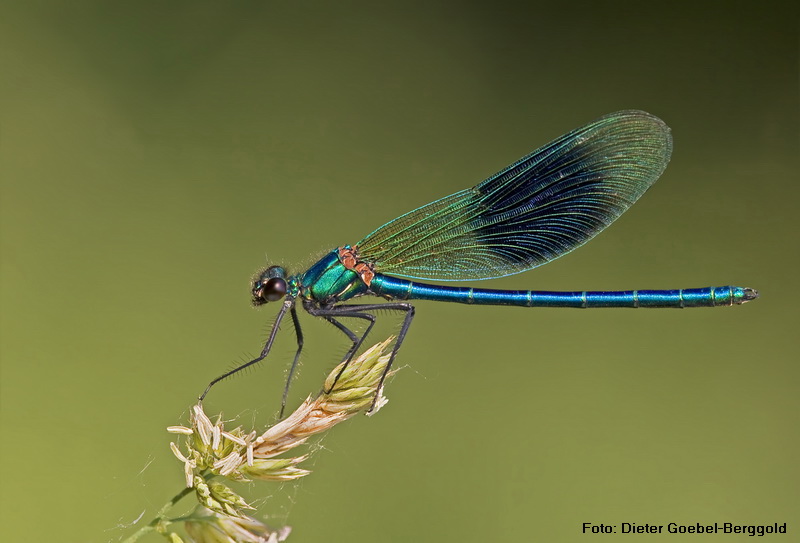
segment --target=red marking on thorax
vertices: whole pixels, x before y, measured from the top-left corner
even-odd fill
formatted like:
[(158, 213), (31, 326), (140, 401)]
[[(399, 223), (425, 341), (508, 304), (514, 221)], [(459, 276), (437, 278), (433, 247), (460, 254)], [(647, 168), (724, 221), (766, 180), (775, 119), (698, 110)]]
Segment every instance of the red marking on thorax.
[(348, 269), (357, 273), (365, 284), (369, 287), (375, 274), (371, 264), (359, 260), (356, 246), (351, 247), (342, 247), (338, 248), (338, 257), (343, 266)]

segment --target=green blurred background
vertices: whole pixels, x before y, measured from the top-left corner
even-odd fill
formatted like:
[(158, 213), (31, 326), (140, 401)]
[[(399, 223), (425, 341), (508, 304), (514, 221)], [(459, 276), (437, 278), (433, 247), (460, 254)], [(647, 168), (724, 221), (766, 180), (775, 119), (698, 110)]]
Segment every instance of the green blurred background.
[[(763, 298), (744, 307), (678, 311), (529, 310), (422, 303), (387, 392), (391, 403), (375, 418), (358, 417), (328, 434), (312, 464), (314, 474), (295, 484), (258, 483), (244, 490), (275, 523), (295, 526), (291, 541), (579, 541), (582, 523), (783, 523), (796, 534), (800, 506), (797, 279), (798, 259), (798, 11), (784, 2), (629, 3), (395, 2), (131, 2), (6, 2), (0, 15), (0, 173), (2, 185), (2, 541), (118, 541), (141, 513), (144, 522), (183, 485), (181, 466), (170, 454), (165, 426), (184, 421), (190, 405), (209, 380), (259, 350), (276, 307), (255, 311), (248, 304), (249, 275), (270, 262), (300, 268), (334, 246), (352, 242), (405, 211), (473, 184), (553, 138), (602, 114), (632, 107), (661, 116), (674, 129), (674, 158), (660, 182), (608, 231), (575, 253), (528, 274), (480, 283), (480, 287), (584, 290), (693, 287), (728, 284), (756, 287)], [(288, 326), (268, 364), (215, 388), (205, 407), (260, 426), (273, 420), (294, 340)], [(315, 390), (347, 345), (334, 331), (303, 314), (308, 346), (291, 405)], [(747, 536), (682, 536), (681, 541), (745, 541)], [(372, 336), (377, 340), (398, 330), (394, 320)]]

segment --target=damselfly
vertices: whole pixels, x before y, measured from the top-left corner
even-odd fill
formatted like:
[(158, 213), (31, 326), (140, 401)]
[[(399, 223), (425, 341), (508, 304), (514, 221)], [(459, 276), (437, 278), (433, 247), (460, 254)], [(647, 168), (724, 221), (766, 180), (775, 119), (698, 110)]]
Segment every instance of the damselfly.
[[(669, 127), (657, 117), (641, 111), (620, 111), (600, 118), (553, 141), (516, 162), (472, 188), (461, 191), (418, 208), (378, 228), (355, 245), (338, 246), (305, 271), (291, 275), (281, 266), (271, 266), (258, 275), (252, 286), (252, 301), (256, 306), (284, 299), (260, 356), (211, 381), (201, 399), (215, 383), (267, 357), (285, 315), (290, 314), (296, 330), (297, 349), (283, 395), (282, 409), (304, 342), (296, 307), (298, 300), (308, 313), (329, 322), (348, 337), (350, 346), (343, 360), (346, 364), (358, 350), (376, 322), (375, 310), (391, 310), (405, 315), (381, 382), (385, 378), (414, 318), (414, 307), (408, 300), (428, 300), (483, 305), (589, 308), (627, 307), (634, 308), (672, 308), (726, 306), (753, 301), (759, 294), (753, 289), (733, 286), (664, 290), (639, 290), (600, 292), (554, 292), (521, 290), (517, 291), (434, 285), (411, 280), (465, 281), (495, 278), (523, 272), (554, 260), (590, 240), (627, 210), (660, 176), (670, 159), (672, 143)], [(365, 321), (365, 330), (358, 334), (341, 322), (342, 318)], [(387, 302), (362, 304), (343, 303), (365, 295), (383, 298)]]

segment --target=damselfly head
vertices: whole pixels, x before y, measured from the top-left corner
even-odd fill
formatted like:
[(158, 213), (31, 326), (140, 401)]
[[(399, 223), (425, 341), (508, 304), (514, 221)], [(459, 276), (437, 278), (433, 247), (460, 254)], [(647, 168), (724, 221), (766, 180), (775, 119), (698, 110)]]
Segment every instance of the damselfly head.
[(252, 287), (252, 302), (254, 306), (259, 306), (269, 302), (278, 301), (286, 295), (287, 291), (287, 282), (285, 278), (285, 270), (279, 266), (271, 266), (262, 272), (254, 279)]

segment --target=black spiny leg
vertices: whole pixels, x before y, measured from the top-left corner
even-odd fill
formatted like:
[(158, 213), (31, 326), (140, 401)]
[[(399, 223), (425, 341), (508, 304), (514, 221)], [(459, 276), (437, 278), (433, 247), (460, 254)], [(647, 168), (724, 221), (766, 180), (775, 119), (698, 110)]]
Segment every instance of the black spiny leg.
[[(339, 307), (344, 307), (351, 308), (356, 306), (335, 306), (331, 308), (321, 309), (306, 309), (310, 314), (321, 317), (331, 323), (351, 339), (352, 345), (342, 360), (342, 366), (338, 372), (330, 388), (324, 392), (327, 394), (331, 391), (352, 359), (354, 355), (358, 350), (376, 322), (376, 317), (372, 314), (355, 311), (339, 311)], [(351, 330), (336, 320), (333, 316), (340, 317), (357, 318), (369, 321), (369, 325), (360, 337)]]
[[(355, 353), (362, 344), (371, 330), (376, 318), (368, 311), (385, 310), (401, 311), (405, 312), (405, 317), (399, 333), (391, 352), (389, 360), (382, 374), (376, 394), (368, 413), (373, 411), (378, 397), (377, 393), (383, 385), (384, 381), (390, 370), (395, 357), (406, 335), (415, 314), (414, 306), (408, 303), (400, 302), (392, 302), (381, 304), (359, 304), (334, 306), (328, 309), (314, 310), (308, 311), (313, 315), (325, 317), (340, 317), (371, 318), (371, 324), (346, 356), (346, 360), (334, 381), (334, 385), (349, 363)], [(352, 338), (352, 331), (341, 330)], [(340, 329), (345, 328), (339, 324)]]
[(294, 311), (294, 306), (295, 300), (292, 298), (287, 298), (284, 302), (273, 324), (267, 341), (260, 355), (256, 358), (227, 372), (211, 381), (199, 399), (201, 403), (210, 390), (213, 385), (240, 371), (257, 363), (264, 359), (269, 353), (279, 330), (279, 326), (288, 309)]
[(297, 350), (292, 364), (289, 371), (283, 393), (279, 418), (282, 419), (287, 401), (290, 385), (294, 375), (304, 343), (302, 331), (295, 306), (292, 306), (290, 311), (295, 329), (297, 344)]
[[(328, 322), (347, 335), (351, 342), (351, 346), (339, 364), (349, 361), (357, 350), (360, 344), (360, 337), (354, 332), (332, 317), (322, 317)], [(374, 322), (374, 318), (370, 319), (370, 323), (367, 329), (362, 336), (368, 334)], [(338, 378), (339, 373), (334, 381), (334, 385)]]

